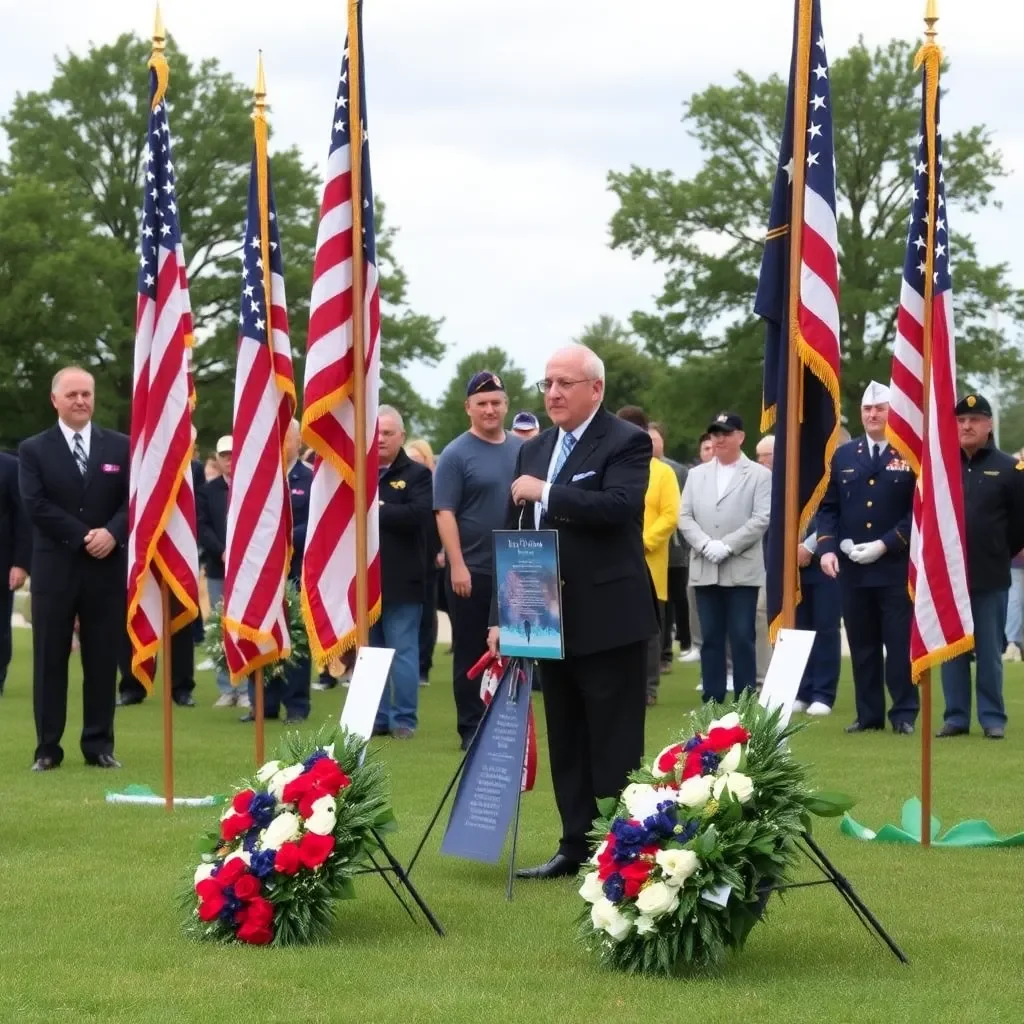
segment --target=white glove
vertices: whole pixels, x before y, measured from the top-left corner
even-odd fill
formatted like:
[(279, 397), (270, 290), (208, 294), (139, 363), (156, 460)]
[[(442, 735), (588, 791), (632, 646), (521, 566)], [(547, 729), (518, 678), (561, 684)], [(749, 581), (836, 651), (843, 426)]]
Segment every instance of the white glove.
[(855, 546), (851, 539), (843, 539), (839, 546), (841, 552), (845, 554), (849, 557), (852, 557), (851, 552)]
[(731, 549), (721, 541), (712, 539), (705, 544), (702, 554), (709, 560), (715, 564), (719, 564), (732, 554)]
[(878, 560), (887, 550), (883, 541), (879, 540), (864, 543), (855, 546), (849, 554), (850, 559), (859, 564), (871, 564)]

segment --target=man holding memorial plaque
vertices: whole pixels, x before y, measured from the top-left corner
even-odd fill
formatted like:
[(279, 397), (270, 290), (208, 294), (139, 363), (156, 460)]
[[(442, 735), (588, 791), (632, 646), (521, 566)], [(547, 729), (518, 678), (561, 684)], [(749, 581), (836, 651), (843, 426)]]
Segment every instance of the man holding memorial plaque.
[[(552, 427), (524, 444), (517, 459), (505, 526), (509, 529), (558, 531), (564, 659), (540, 661), (552, 778), (563, 831), (558, 850), (546, 864), (517, 872), (523, 878), (553, 878), (575, 874), (589, 853), (587, 834), (597, 813), (596, 800), (618, 794), (642, 758), (646, 704), (645, 673), (647, 640), (659, 630), (653, 587), (644, 556), (643, 515), (652, 449), (649, 434), (603, 410), (605, 368), (595, 352), (576, 344), (557, 351), (548, 362), (544, 380), (538, 383)], [(497, 604), (495, 600), (488, 641), (492, 651), (498, 649)]]

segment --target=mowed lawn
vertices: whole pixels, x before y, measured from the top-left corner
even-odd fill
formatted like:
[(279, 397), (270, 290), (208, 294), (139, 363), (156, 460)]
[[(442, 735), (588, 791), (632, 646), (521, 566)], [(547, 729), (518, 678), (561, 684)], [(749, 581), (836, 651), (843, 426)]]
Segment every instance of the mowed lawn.
[[(0, 711), (0, 1022), (403, 1022), (525, 1022), (770, 1020), (780, 1022), (1021, 1021), (1024, 852), (883, 847), (841, 837), (836, 821), (821, 822), (816, 836), (913, 960), (903, 968), (865, 932), (836, 893), (827, 887), (798, 890), (773, 903), (770, 923), (756, 926), (745, 950), (714, 978), (693, 981), (632, 978), (604, 971), (576, 945), (574, 924), (581, 902), (570, 882), (520, 883), (510, 904), (504, 898), (505, 869), (440, 857), (438, 831), (413, 876), (449, 932), (443, 940), (408, 919), (378, 877), (359, 880), (357, 900), (341, 906), (333, 943), (313, 948), (283, 950), (199, 945), (183, 939), (176, 895), (194, 867), (196, 833), (216, 812), (106, 805), (104, 791), (135, 782), (161, 788), (161, 716), (157, 701), (117, 712), (117, 753), (126, 767), (118, 773), (85, 768), (76, 747), (81, 705), (74, 681), (64, 766), (43, 776), (29, 772), (33, 748), (29, 632), (16, 630), (16, 656)], [(837, 714), (813, 725), (793, 743), (823, 785), (855, 794), (859, 820), (874, 827), (897, 819), (902, 801), (919, 789), (919, 740), (879, 734), (847, 737), (842, 731), (853, 715), (847, 662)], [(1024, 829), (1021, 758), (1024, 747), (1024, 671), (1014, 665), (1008, 672), (1009, 739), (999, 744), (975, 736), (935, 744), (936, 812), (947, 826), (967, 817), (985, 817), (1003, 832)], [(399, 830), (392, 843), (401, 857), (410, 854), (457, 762), (448, 659), (441, 656), (422, 698), (422, 723), (415, 741), (375, 743), (391, 770)], [(230, 710), (213, 710), (214, 682), (203, 672), (194, 709), (175, 709), (176, 790), (183, 796), (225, 791), (253, 764), (252, 731)], [(540, 784), (523, 802), (520, 862), (535, 863), (551, 854), (559, 834), (542, 741)], [(695, 667), (676, 666), (647, 722), (649, 754), (666, 744), (697, 699)], [(314, 722), (337, 718), (345, 690), (314, 695)], [(282, 726), (268, 724), (270, 750)]]

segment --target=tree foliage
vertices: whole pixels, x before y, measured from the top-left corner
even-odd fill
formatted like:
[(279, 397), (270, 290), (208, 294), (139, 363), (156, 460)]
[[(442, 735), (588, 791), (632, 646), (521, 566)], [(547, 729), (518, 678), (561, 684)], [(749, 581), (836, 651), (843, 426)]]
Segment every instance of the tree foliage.
[[(741, 71), (730, 86), (711, 86), (686, 103), (684, 121), (703, 152), (705, 162), (692, 178), (680, 179), (670, 171), (638, 168), (609, 175), (610, 188), (621, 204), (611, 221), (613, 246), (654, 258), (665, 267), (665, 281), (654, 311), (634, 313), (631, 326), (653, 356), (681, 363), (688, 371), (678, 379), (677, 402), (696, 407), (694, 423), (724, 404), (756, 420), (760, 405), (763, 330), (751, 313), (785, 108), (786, 83), (776, 75), (759, 82)], [(913, 44), (896, 41), (870, 52), (861, 41), (831, 66), (839, 215), (843, 408), (854, 421), (863, 387), (872, 378), (888, 381), (911, 197), (912, 165), (920, 119), (920, 72), (912, 71)], [(992, 306), (1000, 305), (1013, 323), (1024, 321), (1024, 300), (1009, 284), (1006, 265), (986, 266), (980, 260), (973, 240), (957, 226), (965, 216), (993, 203), (996, 183), (1006, 172), (990, 133), (982, 124), (944, 133), (946, 190), (951, 212), (958, 355), (961, 372), (968, 376), (1000, 366), (1007, 375), (1022, 374), (1020, 352), (1000, 344), (987, 319)]]

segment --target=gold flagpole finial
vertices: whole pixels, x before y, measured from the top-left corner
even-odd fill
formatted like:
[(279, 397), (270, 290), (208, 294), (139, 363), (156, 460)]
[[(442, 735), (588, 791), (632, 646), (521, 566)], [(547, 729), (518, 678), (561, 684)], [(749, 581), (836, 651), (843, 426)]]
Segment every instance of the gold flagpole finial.
[(254, 113), (261, 116), (265, 114), (266, 102), (266, 87), (262, 49), (258, 53), (258, 61), (256, 81), (254, 96)]
[(934, 42), (937, 32), (935, 25), (939, 18), (937, 8), (937, 0), (926, 0), (926, 10), (924, 18), (926, 25), (925, 36), (930, 42)]
[(161, 9), (159, 3), (157, 3), (155, 13), (153, 35), (152, 40), (154, 53), (161, 53), (165, 50), (166, 42), (166, 34)]

